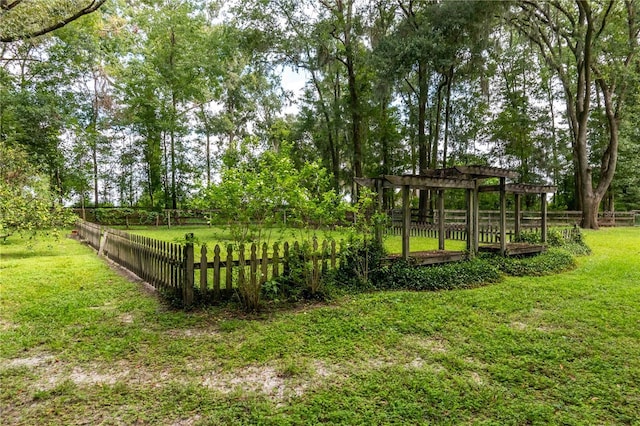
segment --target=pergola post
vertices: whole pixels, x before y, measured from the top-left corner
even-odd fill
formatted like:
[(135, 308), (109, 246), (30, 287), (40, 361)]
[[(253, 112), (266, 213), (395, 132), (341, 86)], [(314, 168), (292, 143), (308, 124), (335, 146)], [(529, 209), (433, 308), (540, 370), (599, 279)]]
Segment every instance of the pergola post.
[(506, 180), (504, 177), (500, 177), (500, 252), (503, 257), (506, 253)]
[(408, 260), (410, 251), (409, 241), (410, 237), (411, 215), (410, 190), (410, 185), (403, 185), (402, 190), (403, 210), (403, 217), (402, 224), (403, 222), (402, 233), (402, 257), (404, 260)]
[(470, 256), (474, 255), (472, 248), (473, 248), (473, 198), (471, 189), (467, 189), (465, 192), (466, 210), (466, 249)]
[(437, 192), (438, 196), (438, 228), (439, 246), (439, 250), (445, 250), (445, 223), (444, 200), (444, 190), (440, 188)]
[[(382, 179), (376, 179), (375, 183), (375, 187), (377, 194), (377, 205), (375, 210), (377, 214), (382, 213), (383, 209), (383, 194), (384, 192), (383, 187), (383, 183)], [(383, 241), (384, 225), (385, 224), (377, 222), (375, 232), (376, 240), (378, 244), (382, 245)]]
[(519, 240), (520, 235), (521, 231), (521, 194), (517, 193), (514, 194), (515, 202), (515, 210), (514, 225), (514, 229), (516, 240)]
[(541, 241), (543, 244), (547, 242), (547, 200), (546, 193), (541, 193)]
[(473, 248), (472, 252), (475, 256), (478, 252), (479, 248), (479, 183), (476, 178), (475, 185), (473, 191), (473, 203), (472, 201), (473, 209), (472, 219), (473, 225), (473, 229), (472, 236), (473, 234), (472, 242)]

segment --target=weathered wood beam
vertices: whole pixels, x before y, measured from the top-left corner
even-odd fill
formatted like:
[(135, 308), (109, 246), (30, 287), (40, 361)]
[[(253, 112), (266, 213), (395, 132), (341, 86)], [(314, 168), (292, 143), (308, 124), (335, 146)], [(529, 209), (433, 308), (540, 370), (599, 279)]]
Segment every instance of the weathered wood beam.
[(519, 173), (517, 172), (501, 168), (485, 166), (475, 166), (457, 166), (453, 168), (459, 173), (477, 178), (483, 177), (485, 178), (496, 177), (500, 177), (513, 179), (518, 177)]
[(500, 252), (503, 257), (506, 253), (506, 178), (501, 176), (500, 181)]
[[(375, 190), (377, 194), (376, 213), (383, 213), (383, 196), (384, 192), (383, 187), (383, 183), (381, 179), (375, 179)], [(383, 243), (384, 228), (384, 224), (379, 222), (375, 224), (376, 241), (381, 247)]]
[(438, 230), (439, 246), (439, 250), (445, 250), (445, 223), (444, 200), (444, 190), (441, 189), (437, 191), (438, 197)]
[[(554, 193), (558, 190), (556, 186), (544, 185), (522, 184), (511, 183), (506, 185), (505, 189), (507, 193), (531, 194), (550, 193)], [(500, 185), (482, 185), (479, 189), (480, 192), (500, 192)]]
[(468, 189), (465, 192), (466, 218), (466, 222), (465, 226), (466, 232), (466, 248), (467, 252), (472, 253), (472, 247), (473, 215), (473, 208), (472, 204), (473, 200), (472, 195), (472, 190)]
[(479, 248), (479, 186), (476, 180), (472, 194), (473, 202), (472, 201), (473, 215), (473, 234), (472, 243), (473, 247), (472, 252), (475, 256), (478, 252)]
[(402, 257), (405, 261), (409, 259), (410, 247), (409, 243), (411, 220), (410, 186), (406, 185), (402, 187), (403, 213), (402, 243)]
[(462, 179), (440, 178), (412, 175), (398, 176), (386, 175), (382, 177), (390, 184), (395, 187), (402, 187), (407, 185), (412, 188), (443, 189), (467, 189), (474, 188), (474, 183), (472, 180)]
[(546, 193), (541, 193), (541, 241), (544, 245), (547, 241), (547, 202)]
[(521, 195), (520, 193), (516, 193), (514, 194), (515, 200), (515, 206), (514, 229), (515, 233), (516, 241), (519, 240), (520, 235), (521, 231)]
[(381, 179), (377, 178), (367, 178), (357, 177), (353, 179), (358, 185), (371, 188), (376, 188), (377, 184), (377, 182)]

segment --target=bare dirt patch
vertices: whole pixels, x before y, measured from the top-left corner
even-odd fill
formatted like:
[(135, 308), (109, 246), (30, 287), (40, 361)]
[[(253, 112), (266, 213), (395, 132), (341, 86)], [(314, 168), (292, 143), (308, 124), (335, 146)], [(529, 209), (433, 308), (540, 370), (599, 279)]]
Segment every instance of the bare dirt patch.
[(1, 364), (1, 367), (8, 369), (24, 367), (34, 368), (52, 362), (55, 358), (50, 355), (45, 354), (41, 355), (24, 358), (17, 358), (9, 360), (6, 362)]
[(425, 366), (425, 362), (422, 358), (418, 357), (409, 362), (407, 366), (407, 367), (413, 369), (421, 369)]
[(191, 426), (195, 424), (201, 420), (203, 418), (199, 415), (195, 415), (195, 416), (185, 419), (181, 419), (176, 421), (171, 425), (174, 426)]
[(485, 383), (480, 374), (472, 371), (470, 374), (470, 376), (471, 382), (479, 386), (483, 386)]
[(120, 380), (128, 379), (130, 370), (107, 369), (103, 370), (96, 366), (74, 367), (69, 371), (68, 366), (62, 365), (53, 368), (43, 370), (41, 376), (40, 380), (36, 382), (35, 387), (39, 390), (50, 390), (68, 380), (79, 386), (106, 385), (113, 385)]
[(18, 325), (14, 323), (1, 319), (0, 320), (0, 331), (7, 331), (12, 330), (18, 328)]
[(206, 387), (217, 391), (226, 394), (238, 391), (241, 392), (252, 392), (261, 393), (271, 397), (277, 400), (281, 400), (287, 397), (302, 395), (309, 384), (302, 382), (298, 382), (291, 378), (286, 378), (281, 376), (273, 366), (251, 366), (240, 370), (231, 372), (217, 373), (213, 373), (204, 378), (202, 384)]
[(435, 336), (431, 337), (427, 337), (414, 335), (408, 335), (404, 337), (404, 344), (411, 347), (416, 347), (420, 349), (425, 349), (432, 353), (443, 354), (448, 352), (447, 341)]
[(513, 329), (522, 331), (528, 329), (529, 327), (528, 325), (522, 322), (516, 321), (514, 321), (509, 324), (510, 328), (514, 328)]
[(134, 322), (134, 317), (132, 314), (128, 313), (125, 314), (121, 315), (120, 314), (119, 320), (124, 324), (133, 324)]
[(164, 332), (169, 336), (176, 338), (198, 338), (203, 337), (212, 338), (216, 338), (220, 337), (220, 333), (218, 331), (202, 328), (204, 329), (171, 329)]

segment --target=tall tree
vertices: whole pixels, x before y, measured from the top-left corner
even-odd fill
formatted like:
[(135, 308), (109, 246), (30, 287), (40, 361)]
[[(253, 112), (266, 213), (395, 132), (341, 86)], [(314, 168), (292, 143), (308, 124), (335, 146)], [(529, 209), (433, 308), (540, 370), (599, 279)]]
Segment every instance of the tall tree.
[[(619, 127), (624, 111), (630, 76), (637, 71), (640, 29), (640, 6), (636, 0), (615, 1), (560, 0), (551, 2), (527, 1), (519, 3), (509, 20), (537, 45), (546, 61), (555, 72), (563, 87), (572, 138), (579, 205), (583, 212), (581, 227), (598, 229), (597, 217), (600, 204), (614, 177), (618, 155)], [(602, 96), (607, 126), (608, 139), (599, 162), (599, 173), (595, 174), (589, 158), (589, 119), (594, 107), (593, 101), (596, 90)]]

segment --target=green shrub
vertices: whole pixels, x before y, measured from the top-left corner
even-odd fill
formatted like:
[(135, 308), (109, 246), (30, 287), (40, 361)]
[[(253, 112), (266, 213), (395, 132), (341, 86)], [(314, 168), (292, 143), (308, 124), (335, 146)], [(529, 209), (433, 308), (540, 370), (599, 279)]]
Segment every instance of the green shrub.
[(585, 243), (581, 241), (582, 242), (569, 242), (562, 246), (562, 249), (568, 252), (574, 256), (585, 256), (591, 254), (591, 249)]
[(335, 286), (355, 290), (366, 290), (372, 288), (372, 277), (376, 276), (379, 272), (381, 267), (381, 261), (386, 255), (383, 245), (374, 240), (352, 237), (341, 247), (339, 267), (333, 278)]
[(541, 242), (541, 238), (539, 233), (538, 232), (530, 231), (521, 231), (519, 236), (514, 239), (514, 242), (519, 243), (538, 244)]
[[(263, 295), (267, 300), (283, 300), (296, 301), (302, 299), (324, 300), (328, 298), (326, 283), (332, 281), (322, 261), (323, 257), (328, 260), (330, 247), (317, 244), (314, 239), (305, 241), (301, 244), (295, 244), (289, 250), (288, 266), (280, 277), (264, 284)], [(314, 257), (318, 265), (314, 269)]]
[[(589, 255), (591, 251), (582, 238), (582, 233), (578, 227), (573, 227), (566, 237), (560, 229), (554, 228), (549, 229), (547, 233), (547, 240), (546, 245), (550, 247), (562, 248), (574, 256), (581, 255)], [(523, 231), (520, 235), (514, 242), (519, 242), (533, 244), (541, 244), (541, 239), (539, 232), (529, 231)]]
[(564, 249), (553, 248), (545, 252), (538, 255), (527, 257), (505, 257), (493, 255), (483, 255), (481, 258), (494, 266), (507, 275), (516, 276), (539, 276), (552, 274), (562, 272), (571, 269), (575, 266), (575, 261), (571, 253)]
[(566, 244), (562, 247), (569, 252), (574, 255), (587, 255), (591, 254), (591, 250), (589, 246), (584, 242), (583, 235), (578, 227), (574, 227), (571, 232), (570, 237), (565, 243)]
[(380, 269), (374, 276), (373, 284), (377, 289), (408, 290), (439, 290), (471, 287), (487, 283), (498, 282), (501, 278), (499, 272), (493, 265), (479, 259), (475, 259), (467, 261), (452, 263), (439, 266), (425, 267), (416, 267), (404, 261), (398, 261)]

